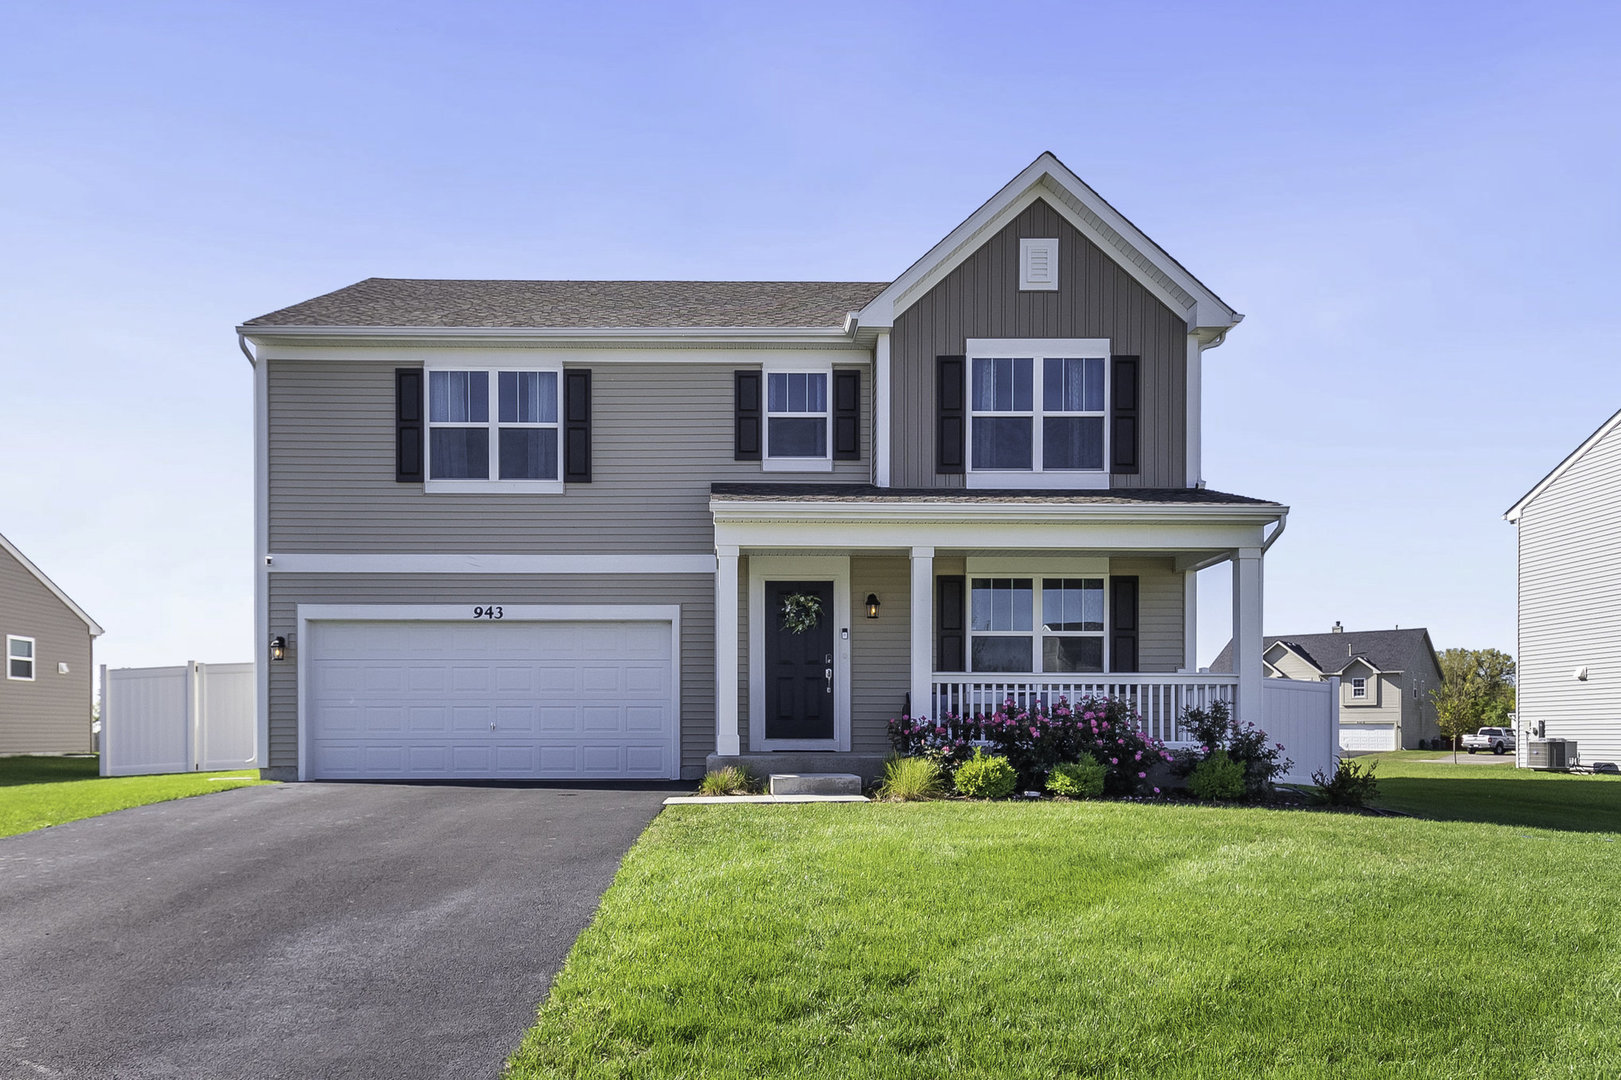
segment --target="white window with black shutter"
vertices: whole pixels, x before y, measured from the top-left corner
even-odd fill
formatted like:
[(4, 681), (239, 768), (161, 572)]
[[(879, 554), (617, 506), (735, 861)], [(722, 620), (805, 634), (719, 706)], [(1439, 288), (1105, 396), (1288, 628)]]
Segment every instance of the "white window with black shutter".
[[(424, 485), (427, 492), (462, 492), (555, 493), (563, 491), (565, 459), (564, 371), (560, 366), (508, 368), (428, 367), (423, 372), (426, 424), (423, 460)], [(571, 480), (589, 480), (589, 377), (586, 373), (583, 406), (576, 402), (570, 433)], [(398, 471), (405, 475), (403, 459)]]
[[(1136, 666), (1136, 577), (1109, 577), (1107, 559), (1015, 560), (969, 559), (966, 577), (967, 641), (965, 670), (975, 673), (1099, 673), (1112, 670), (1111, 653), (1130, 652), (1129, 663)], [(964, 649), (947, 650), (947, 620), (939, 620), (939, 654), (955, 659)], [(1129, 637), (1129, 649), (1123, 649), (1124, 635)]]
[(970, 339), (963, 363), (967, 420), (966, 484), (972, 488), (1044, 488), (1097, 489), (1109, 487), (1111, 439), (1109, 404), (1113, 377), (1109, 339)]
[(861, 458), (861, 370), (797, 361), (766, 364), (762, 370), (740, 370), (734, 373), (734, 459), (760, 462), (763, 471), (802, 472), (831, 472), (835, 461), (855, 461)]

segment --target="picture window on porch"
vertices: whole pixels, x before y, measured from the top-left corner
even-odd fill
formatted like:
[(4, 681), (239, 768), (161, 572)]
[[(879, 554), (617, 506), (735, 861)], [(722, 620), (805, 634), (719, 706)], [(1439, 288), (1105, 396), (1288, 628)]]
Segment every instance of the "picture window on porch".
[[(1103, 578), (1018, 578), (974, 577), (970, 589), (970, 670), (974, 672), (1047, 673), (1100, 672), (1105, 670), (1105, 590)], [(1041, 599), (1041, 622), (1038, 633), (1032, 617), (1037, 590)]]
[(1065, 475), (1104, 475), (1107, 456), (1108, 341), (1104, 339), (1001, 341), (989, 340), (969, 342), (969, 471), (979, 473), (1052, 474), (1055, 482)]

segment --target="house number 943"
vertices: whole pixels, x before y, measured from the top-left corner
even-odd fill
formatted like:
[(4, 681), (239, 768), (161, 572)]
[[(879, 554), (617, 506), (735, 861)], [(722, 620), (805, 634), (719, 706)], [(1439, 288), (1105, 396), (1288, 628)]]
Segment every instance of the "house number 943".
[(473, 618), (478, 619), (501, 620), (503, 617), (503, 608), (500, 606), (475, 606), (473, 609)]

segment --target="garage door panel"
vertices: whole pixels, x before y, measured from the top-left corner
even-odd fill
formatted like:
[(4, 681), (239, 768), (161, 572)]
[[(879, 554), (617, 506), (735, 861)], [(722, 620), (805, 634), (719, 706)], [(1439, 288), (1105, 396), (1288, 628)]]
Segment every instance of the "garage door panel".
[(1385, 751), (1397, 749), (1395, 737), (1395, 727), (1391, 725), (1361, 724), (1342, 724), (1340, 730), (1340, 744), (1342, 749), (1367, 752), (1376, 751)]
[(534, 622), (518, 620), (494, 623), (312, 622), (305, 645), (307, 774), (332, 778), (554, 778), (668, 777), (678, 773), (676, 739), (679, 716), (672, 703), (671, 625), (666, 622)]

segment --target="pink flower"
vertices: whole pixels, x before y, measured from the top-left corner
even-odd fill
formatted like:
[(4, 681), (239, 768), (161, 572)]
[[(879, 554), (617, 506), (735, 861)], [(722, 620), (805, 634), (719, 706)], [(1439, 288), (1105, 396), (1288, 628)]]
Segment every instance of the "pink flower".
[(1141, 771), (1137, 774), (1139, 779), (1143, 779), (1146, 778), (1146, 773)]
[(1118, 765), (1118, 758), (1110, 757), (1110, 765)]
[(1161, 793), (1161, 789), (1157, 787), (1153, 787), (1153, 792), (1157, 795)]

